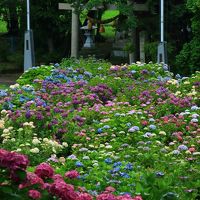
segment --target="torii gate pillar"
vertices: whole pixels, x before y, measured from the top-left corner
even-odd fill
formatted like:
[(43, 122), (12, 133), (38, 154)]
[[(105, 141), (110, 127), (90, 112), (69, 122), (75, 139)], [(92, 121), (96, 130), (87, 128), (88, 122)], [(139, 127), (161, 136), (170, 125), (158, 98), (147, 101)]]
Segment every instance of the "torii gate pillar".
[(72, 16), (71, 33), (71, 57), (77, 58), (78, 56), (78, 50), (79, 34), (79, 16), (74, 12), (74, 8), (70, 5), (72, 4), (64, 3), (59, 3), (59, 9), (67, 10), (71, 10), (72, 12)]

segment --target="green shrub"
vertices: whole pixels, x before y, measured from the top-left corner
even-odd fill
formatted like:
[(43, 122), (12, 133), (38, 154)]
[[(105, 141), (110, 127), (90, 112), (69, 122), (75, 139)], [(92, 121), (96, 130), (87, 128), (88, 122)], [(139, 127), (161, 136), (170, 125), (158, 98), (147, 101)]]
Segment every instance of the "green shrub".
[(50, 75), (51, 74), (51, 70), (55, 67), (51, 66), (42, 66), (38, 67), (35, 67), (31, 68), (23, 74), (22, 75), (17, 81), (20, 85), (32, 84), (33, 82), (33, 80), (38, 79), (44, 79), (45, 77)]
[(200, 50), (200, 40), (196, 38), (197, 39), (194, 39), (189, 43), (184, 44), (183, 48), (180, 53), (180, 54), (176, 56), (176, 65), (177, 65), (179, 70), (181, 74), (188, 75), (190, 75), (195, 72), (195, 71), (200, 69), (200, 58), (199, 54)]

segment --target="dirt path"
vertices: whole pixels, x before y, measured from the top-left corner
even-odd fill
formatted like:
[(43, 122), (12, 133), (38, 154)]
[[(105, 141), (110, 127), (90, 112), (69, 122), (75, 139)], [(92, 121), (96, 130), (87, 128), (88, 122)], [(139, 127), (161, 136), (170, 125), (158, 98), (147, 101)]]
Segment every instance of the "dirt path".
[(18, 74), (0, 74), (0, 84), (4, 84), (8, 85), (15, 84), (16, 80), (21, 76), (21, 73), (16, 73)]

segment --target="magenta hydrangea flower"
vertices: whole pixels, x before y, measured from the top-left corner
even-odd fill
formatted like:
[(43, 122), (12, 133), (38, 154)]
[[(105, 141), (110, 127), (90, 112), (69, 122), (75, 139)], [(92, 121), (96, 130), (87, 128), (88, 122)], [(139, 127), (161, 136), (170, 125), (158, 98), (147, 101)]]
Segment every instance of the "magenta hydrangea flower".
[(39, 177), (39, 176), (34, 173), (30, 172), (27, 172), (26, 180), (22, 183), (19, 185), (19, 189), (21, 189), (32, 186), (33, 185), (37, 185), (41, 187), (39, 188), (44, 188), (44, 183), (43, 179)]
[(41, 163), (41, 164), (37, 166), (35, 170), (35, 174), (36, 174), (43, 179), (47, 178), (51, 178), (53, 176), (54, 172), (53, 168), (48, 164), (46, 163)]
[(65, 177), (67, 177), (71, 179), (77, 178), (80, 174), (79, 175), (78, 171), (74, 170), (70, 170), (72, 171), (69, 171), (65, 173)]
[(117, 200), (116, 196), (110, 193), (106, 194), (108, 193), (103, 193), (99, 195), (98, 195), (96, 199), (99, 200)]
[(27, 168), (29, 161), (27, 157), (27, 156), (14, 152), (10, 152), (3, 149), (0, 149), (0, 166), (3, 167), (9, 168), (11, 170), (15, 170), (20, 169), (25, 170)]
[(109, 186), (105, 188), (105, 191), (109, 193), (115, 192), (116, 190), (114, 187), (110, 186)]
[(29, 190), (28, 192), (28, 196), (32, 199), (40, 199), (41, 197), (41, 193), (39, 191), (35, 190)]
[(74, 189), (73, 185), (68, 184), (64, 182), (65, 181), (60, 179), (56, 180), (55, 180), (53, 184), (52, 183), (50, 187), (49, 188), (49, 192), (53, 195), (57, 197), (62, 199), (63, 200), (73, 200), (78, 199), (79, 194), (75, 192)]
[(79, 195), (78, 200), (93, 200), (93, 198), (90, 194), (86, 193), (82, 193), (80, 194)]

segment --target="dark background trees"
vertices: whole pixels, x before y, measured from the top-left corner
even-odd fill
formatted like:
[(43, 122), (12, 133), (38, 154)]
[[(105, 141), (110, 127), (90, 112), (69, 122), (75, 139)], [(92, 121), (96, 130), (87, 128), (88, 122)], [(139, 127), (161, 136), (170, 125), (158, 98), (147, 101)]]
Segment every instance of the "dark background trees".
[[(66, 11), (58, 10), (58, 2), (64, 2), (73, 3), (76, 11), (80, 13), (83, 9), (83, 5), (90, 10), (93, 6), (97, 7), (102, 4), (106, 10), (105, 5), (108, 3), (116, 5), (120, 13), (120, 17), (125, 19), (122, 24), (118, 24), (118, 28), (129, 30), (136, 28), (144, 28), (148, 34), (148, 40), (146, 44), (147, 53), (146, 54), (147, 61), (151, 60), (156, 61), (156, 50), (159, 39), (159, 0), (148, 0), (150, 11), (147, 15), (141, 17), (134, 13), (133, 8), (130, 4), (127, 4), (127, 0), (80, 0), (76, 1), (68, 0), (44, 0), (31, 1), (31, 27), (34, 31), (34, 38), (36, 53), (36, 59), (39, 64), (60, 61), (64, 57), (68, 57), (70, 53), (71, 11)], [(170, 68), (177, 73), (191, 74), (196, 70), (200, 70), (200, 0), (165, 0), (165, 16), (166, 22), (165, 26), (166, 34), (166, 40), (168, 43), (169, 64), (173, 67)], [(26, 0), (0, 0), (0, 14), (1, 20), (7, 21), (7, 27), (8, 31), (5, 35), (0, 34), (0, 56), (7, 51), (1, 49), (6, 48), (6, 45), (2, 45), (3, 38), (16, 39), (17, 43), (16, 47), (21, 59), (23, 55), (23, 38), (26, 27)], [(102, 7), (101, 10), (97, 16), (101, 16), (102, 12)], [(134, 0), (128, 2), (134, 4)], [(12, 54), (12, 52), (7, 53)]]

